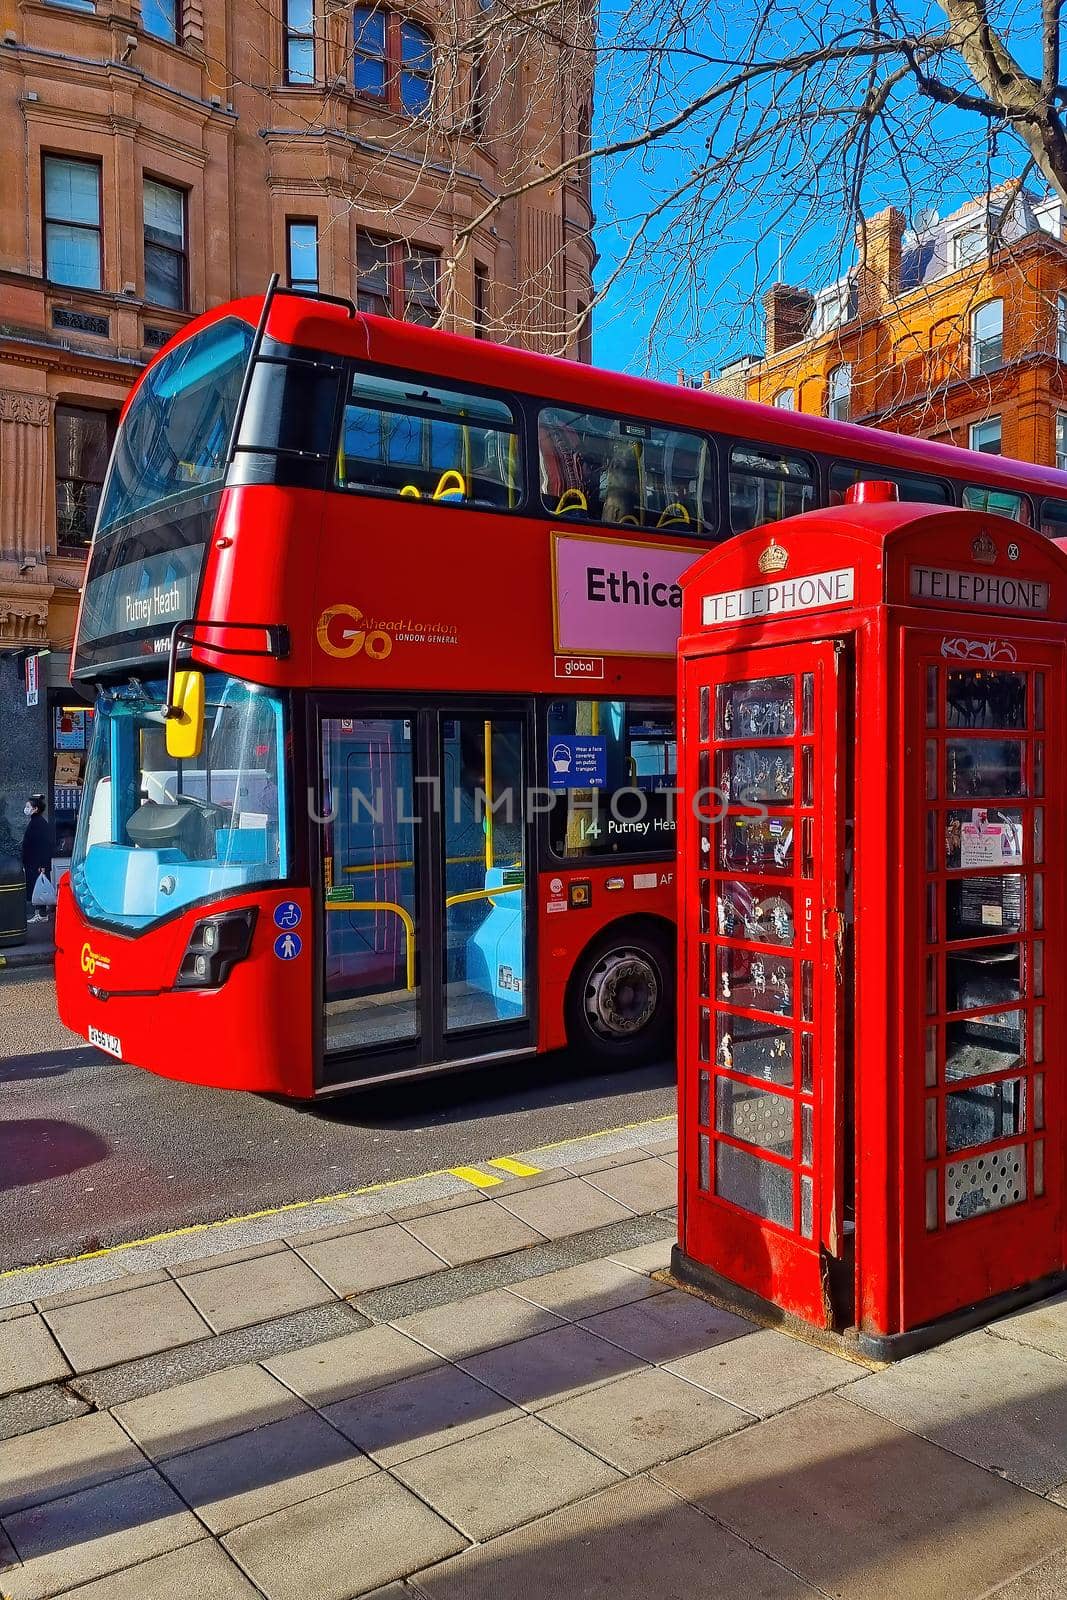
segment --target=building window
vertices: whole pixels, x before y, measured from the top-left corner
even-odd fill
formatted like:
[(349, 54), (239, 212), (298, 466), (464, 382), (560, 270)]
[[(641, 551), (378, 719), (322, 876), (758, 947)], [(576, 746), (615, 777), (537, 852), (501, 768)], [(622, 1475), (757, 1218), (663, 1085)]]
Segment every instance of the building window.
[(47, 0), (48, 4), (64, 9), (68, 9), (91, 14), (95, 13), (95, 0)]
[(1056, 417), (1056, 468), (1067, 473), (1067, 413), (1059, 412)]
[(114, 433), (114, 413), (72, 406), (56, 405), (54, 421), (57, 540), (59, 547), (83, 548), (90, 543)]
[(980, 224), (959, 231), (952, 235), (949, 242), (950, 271), (960, 270), (979, 261), (987, 252), (987, 238), (985, 226)]
[(483, 137), (486, 129), (487, 113), (487, 91), (486, 62), (484, 45), (479, 42), (473, 46), (471, 66), (469, 120), (469, 126), (472, 136), (479, 139)]
[(379, 315), (397, 317), (428, 326), (435, 323), (439, 314), (438, 291), (438, 253), (410, 245), (403, 240), (386, 240), (360, 232), (357, 238), (357, 301), (359, 310)]
[(489, 304), (490, 289), (488, 268), (477, 260), (474, 265), (473, 308), (473, 325), (475, 337), (488, 338), (488, 327), (490, 315)]
[(315, 220), (287, 219), (286, 226), (287, 256), (287, 279), (290, 289), (317, 294), (319, 286), (318, 251), (318, 225)]
[(141, 24), (144, 32), (175, 45), (180, 42), (179, 24), (180, 20), (178, 0), (141, 0)]
[(971, 317), (971, 376), (978, 376), (1000, 367), (1003, 363), (1003, 301), (998, 299), (987, 302), (975, 310)]
[(433, 40), (427, 30), (393, 12), (358, 5), (353, 12), (353, 80), (355, 89), (362, 94), (384, 101), (392, 108), (416, 117), (427, 109), (431, 102), (433, 70)]
[(143, 186), (145, 297), (149, 302), (182, 310), (187, 306), (186, 199), (184, 191), (145, 176)]
[(775, 395), (773, 403), (775, 407), (788, 410), (796, 410), (795, 397), (795, 391), (791, 388), (784, 388)]
[(1057, 359), (1062, 362), (1067, 362), (1067, 294), (1062, 292), (1058, 295), (1057, 306)]
[(828, 379), (827, 396), (827, 415), (833, 420), (848, 420), (850, 413), (852, 378), (852, 368), (850, 363), (842, 363), (830, 371)]
[(102, 280), (100, 168), (98, 162), (48, 156), (44, 160), (44, 239), (45, 275), (51, 282), (89, 289), (100, 289)]
[(283, 0), (284, 10), (284, 77), (287, 84), (314, 84), (315, 78), (314, 0)]
[(995, 416), (970, 425), (969, 434), (969, 446), (971, 450), (986, 453), (1000, 454), (1002, 449), (1002, 420), (1000, 416)]

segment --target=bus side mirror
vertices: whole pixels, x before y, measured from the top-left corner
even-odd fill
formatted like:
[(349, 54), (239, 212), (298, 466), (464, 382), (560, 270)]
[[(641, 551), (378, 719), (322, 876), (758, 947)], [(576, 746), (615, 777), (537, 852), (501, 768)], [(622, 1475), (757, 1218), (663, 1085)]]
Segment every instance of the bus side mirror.
[(200, 755), (203, 741), (205, 709), (205, 681), (203, 672), (191, 670), (177, 670), (174, 675), (173, 697), (166, 723), (166, 748), (168, 755), (177, 759), (190, 759)]

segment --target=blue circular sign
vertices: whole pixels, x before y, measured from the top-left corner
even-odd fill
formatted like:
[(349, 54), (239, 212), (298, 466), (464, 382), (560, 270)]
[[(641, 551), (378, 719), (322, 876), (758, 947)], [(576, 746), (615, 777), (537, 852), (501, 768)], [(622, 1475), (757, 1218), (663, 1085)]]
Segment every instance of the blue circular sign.
[(300, 955), (302, 947), (301, 937), (294, 933), (288, 932), (279, 936), (274, 943), (274, 953), (281, 961), (290, 961), (295, 959)]
[(291, 901), (281, 903), (274, 908), (273, 918), (276, 926), (285, 930), (292, 930), (299, 926), (302, 920), (302, 911), (298, 903)]

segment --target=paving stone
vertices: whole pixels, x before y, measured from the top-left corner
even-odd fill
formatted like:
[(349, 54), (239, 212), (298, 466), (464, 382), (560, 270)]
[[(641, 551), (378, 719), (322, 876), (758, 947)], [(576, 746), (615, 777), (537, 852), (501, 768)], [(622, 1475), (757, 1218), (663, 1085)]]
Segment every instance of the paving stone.
[(441, 1358), (390, 1326), (381, 1325), (269, 1359), (264, 1364), (277, 1378), (312, 1405), (322, 1406), (393, 1383), (440, 1365)]
[(971, 1600), (1067, 1544), (1067, 1512), (840, 1398), (826, 1395), (653, 1471), (653, 1476), (746, 1540), (827, 1593), (845, 1600), (886, 1600), (887, 1596), (934, 1600)]
[(1009, 1315), (992, 1324), (988, 1331), (995, 1336), (1009, 1338), (1067, 1361), (1067, 1295), (1061, 1294)]
[(508, 1596), (571, 1600), (696, 1600), (814, 1600), (816, 1591), (647, 1478), (623, 1482), (435, 1567), (416, 1573), (411, 1588), (426, 1600), (501, 1600)]
[(380, 1228), (311, 1245), (296, 1240), (293, 1248), (340, 1296), (354, 1295), (439, 1270), (446, 1263), (398, 1224), (386, 1223)]
[(814, 1396), (864, 1378), (869, 1370), (788, 1335), (770, 1330), (760, 1330), (668, 1364), (668, 1370), (763, 1418)]
[(474, 1434), (481, 1434), (523, 1415), (505, 1399), (455, 1367), (445, 1366), (326, 1408), (323, 1414), (362, 1450), (385, 1467), (394, 1465)]
[(166, 1461), (165, 1476), (216, 1535), (377, 1471), (377, 1467), (316, 1412), (306, 1411)]
[(596, 1172), (609, 1170), (613, 1167), (627, 1166), (649, 1159), (648, 1154), (641, 1146), (636, 1144), (629, 1147), (579, 1161), (575, 1160), (569, 1164), (570, 1174), (577, 1176), (587, 1176)]
[(570, 1323), (535, 1336), (462, 1360), (462, 1368), (510, 1400), (534, 1411), (615, 1379), (643, 1365), (638, 1358)]
[(611, 1259), (617, 1263), (637, 1272), (648, 1274), (667, 1270), (670, 1265), (671, 1251), (674, 1240), (673, 1229), (661, 1239), (629, 1249), (613, 1252)]
[(205, 1250), (202, 1256), (176, 1263), (168, 1269), (169, 1275), (176, 1279), (182, 1279), (192, 1274), (199, 1274), (208, 1269), (259, 1259), (266, 1256), (286, 1252), (288, 1247), (283, 1239), (276, 1239), (233, 1249), (223, 1249), (214, 1253)]
[(462, 1191), (443, 1199), (426, 1201), (401, 1206), (390, 1210), (388, 1214), (390, 1220), (403, 1223), (430, 1216), (440, 1215), (456, 1210), (487, 1203), (487, 1196), (464, 1182)]
[(746, 1426), (755, 1420), (751, 1415), (661, 1369), (646, 1368), (609, 1384), (566, 1400), (539, 1413), (543, 1420), (628, 1474), (636, 1474)]
[(179, 1600), (256, 1600), (258, 1593), (218, 1544), (208, 1538), (63, 1593), (57, 1600)]
[(617, 1201), (640, 1213), (656, 1211), (675, 1204), (677, 1199), (677, 1181), (663, 1163), (653, 1158), (647, 1158), (621, 1167), (602, 1170), (588, 1177), (588, 1181)]
[(464, 1547), (464, 1538), (388, 1474), (378, 1473), (247, 1525), (228, 1535), (223, 1541), (269, 1600), (348, 1600), (407, 1574), (417, 1565), (440, 1560)]
[(226, 1370), (116, 1407), (114, 1415), (152, 1460), (162, 1460), (238, 1434), (305, 1410), (303, 1403), (261, 1367), (247, 1365)]
[(754, 1331), (754, 1324), (682, 1291), (670, 1290), (666, 1293), (584, 1319), (582, 1326), (655, 1364), (662, 1365)]
[(17, 1554), (0, 1525), (0, 1574), (18, 1565), (18, 1559)]
[(503, 1290), (492, 1291), (421, 1312), (397, 1321), (396, 1325), (400, 1330), (448, 1359), (457, 1359), (544, 1331), (560, 1324), (562, 1319), (547, 1311)]
[(173, 1281), (167, 1280), (147, 1287), (109, 1294), (49, 1311), (47, 1321), (75, 1371), (82, 1372), (108, 1367), (210, 1336), (212, 1330)]
[(33, 1314), (35, 1307), (31, 1300), (0, 1308), (0, 1323), (14, 1320), (21, 1317)]
[(518, 1283), (509, 1291), (570, 1320), (578, 1320), (664, 1291), (665, 1287), (609, 1259), (591, 1262)]
[(450, 1265), (457, 1265), (519, 1250), (528, 1245), (543, 1243), (543, 1236), (492, 1200), (477, 1206), (468, 1206), (410, 1221), (405, 1225), (411, 1233)]
[(390, 1220), (388, 1210), (384, 1206), (359, 1214), (342, 1207), (343, 1215), (330, 1222), (317, 1223), (314, 1227), (310, 1220), (302, 1218), (289, 1227), (287, 1234), (287, 1247), (292, 1248), (318, 1242), (353, 1236), (382, 1227)]
[(35, 1314), (0, 1325), (0, 1396), (70, 1376), (71, 1368), (41, 1316)]
[(508, 1423), (483, 1436), (460, 1441), (394, 1467), (393, 1472), (473, 1540), (489, 1539), (617, 1481), (618, 1473), (532, 1416)]
[(632, 1216), (633, 1210), (612, 1199), (582, 1179), (574, 1177), (553, 1184), (517, 1191), (502, 1198), (500, 1202), (515, 1215), (548, 1238), (557, 1238), (591, 1229)]
[(124, 1292), (137, 1288), (147, 1287), (167, 1280), (168, 1275), (163, 1269), (138, 1273), (121, 1273), (108, 1281), (98, 1282), (63, 1292), (44, 1296), (36, 1301), (38, 1309), (45, 1311), (101, 1298), (111, 1294)]
[(70, 1385), (99, 1409), (106, 1409), (145, 1395), (153, 1394), (216, 1371), (258, 1361), (368, 1326), (367, 1319), (346, 1303), (332, 1302), (246, 1329), (241, 1329), (97, 1373), (78, 1376)]
[(1067, 1593), (1067, 1548), (1012, 1580), (1005, 1585), (987, 1593), (986, 1600), (1062, 1600)]
[(287, 1250), (228, 1265), (214, 1267), (182, 1279), (182, 1288), (215, 1331), (222, 1332), (248, 1326), (334, 1299), (333, 1293), (302, 1259)]
[(18, 1571), (17, 1600), (37, 1600), (202, 1538), (202, 1527), (155, 1471), (150, 1469), (17, 1513), (5, 1520), (8, 1534), (23, 1563)]
[(13, 1393), (0, 1399), (0, 1440), (8, 1439), (68, 1421), (89, 1411), (89, 1404), (58, 1384), (48, 1384), (35, 1389)]
[(105, 1414), (91, 1414), (7, 1441), (0, 1450), (0, 1516), (82, 1490), (145, 1467), (145, 1458), (113, 1418)]
[(1062, 1362), (1042, 1351), (978, 1331), (862, 1379), (845, 1391), (845, 1398), (1027, 1488), (1044, 1494), (1067, 1480), (1067, 1369)]

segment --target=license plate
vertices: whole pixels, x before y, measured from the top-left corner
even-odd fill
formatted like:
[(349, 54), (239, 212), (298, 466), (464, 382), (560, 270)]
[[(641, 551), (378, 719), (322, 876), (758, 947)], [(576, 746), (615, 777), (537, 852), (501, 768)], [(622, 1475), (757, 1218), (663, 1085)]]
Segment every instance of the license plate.
[(90, 1025), (88, 1029), (88, 1039), (91, 1044), (121, 1061), (123, 1055), (121, 1043), (118, 1037)]

